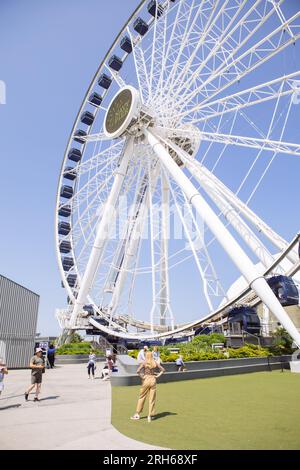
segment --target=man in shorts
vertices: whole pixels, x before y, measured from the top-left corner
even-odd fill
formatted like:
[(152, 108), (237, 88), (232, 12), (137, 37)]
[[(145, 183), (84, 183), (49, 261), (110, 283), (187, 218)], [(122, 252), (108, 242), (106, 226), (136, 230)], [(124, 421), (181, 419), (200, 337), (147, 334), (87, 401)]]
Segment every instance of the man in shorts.
[(36, 402), (40, 401), (38, 397), (40, 393), (42, 381), (42, 375), (45, 370), (45, 363), (43, 355), (43, 350), (40, 348), (36, 348), (35, 355), (31, 358), (30, 362), (31, 374), (31, 385), (25, 393), (25, 400), (28, 401), (29, 394), (35, 387), (36, 388), (34, 401)]

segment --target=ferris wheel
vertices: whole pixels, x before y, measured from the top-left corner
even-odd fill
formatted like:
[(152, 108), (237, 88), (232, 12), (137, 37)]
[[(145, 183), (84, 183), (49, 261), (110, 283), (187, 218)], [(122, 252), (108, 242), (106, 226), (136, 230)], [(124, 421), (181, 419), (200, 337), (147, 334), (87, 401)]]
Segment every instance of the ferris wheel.
[[(56, 209), (56, 247), (62, 282), (69, 296), (64, 318), (65, 328), (76, 329), (85, 318), (101, 331), (125, 338), (158, 338), (188, 329), (203, 317), (211, 318), (220, 306), (228, 303), (228, 287), (241, 275), (251, 290), (274, 315), (300, 347), (300, 334), (272, 290), (265, 274), (285, 273), (281, 265), (275, 261), (286, 251), (287, 270), (299, 262), (298, 253), (280, 234), (286, 227), (285, 209), (277, 219), (273, 206), (280, 204), (277, 192), (288, 193), (290, 182), (285, 180), (286, 169), (291, 168), (291, 177), (300, 167), (300, 142), (294, 126), (300, 117), (300, 70), (296, 52), (296, 42), (300, 35), (300, 13), (293, 2), (280, 0), (144, 0), (135, 10), (102, 61), (87, 91), (73, 127), (66, 150), (59, 181)], [(289, 203), (297, 210), (295, 196)]]

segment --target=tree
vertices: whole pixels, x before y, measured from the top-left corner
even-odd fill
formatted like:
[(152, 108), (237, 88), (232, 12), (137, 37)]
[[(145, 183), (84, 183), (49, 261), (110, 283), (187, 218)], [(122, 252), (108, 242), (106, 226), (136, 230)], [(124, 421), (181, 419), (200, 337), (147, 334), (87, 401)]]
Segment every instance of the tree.
[(69, 343), (81, 343), (83, 340), (83, 338), (76, 332), (72, 332), (69, 338)]

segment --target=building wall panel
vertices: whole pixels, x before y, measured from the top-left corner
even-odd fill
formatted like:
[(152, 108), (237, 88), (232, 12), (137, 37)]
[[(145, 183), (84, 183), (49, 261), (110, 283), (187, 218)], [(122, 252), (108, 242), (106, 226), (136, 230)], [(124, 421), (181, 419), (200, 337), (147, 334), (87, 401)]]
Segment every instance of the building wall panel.
[(5, 355), (5, 359), (9, 368), (17, 368), (28, 367), (30, 358), (33, 354), (38, 314), (39, 296), (33, 292), (3, 276), (0, 275), (0, 354)]

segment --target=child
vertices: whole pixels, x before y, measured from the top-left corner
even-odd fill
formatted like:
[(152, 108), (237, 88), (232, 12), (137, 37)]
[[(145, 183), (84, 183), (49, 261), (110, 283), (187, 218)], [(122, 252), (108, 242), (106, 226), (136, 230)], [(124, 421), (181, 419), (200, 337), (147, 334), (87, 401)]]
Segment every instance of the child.
[(96, 366), (96, 355), (92, 353), (89, 355), (89, 359), (87, 367), (88, 369), (88, 378), (90, 379), (92, 373), (92, 380), (94, 379)]
[(2, 359), (0, 359), (0, 396), (4, 388), (4, 375), (8, 374), (8, 371), (6, 365)]

